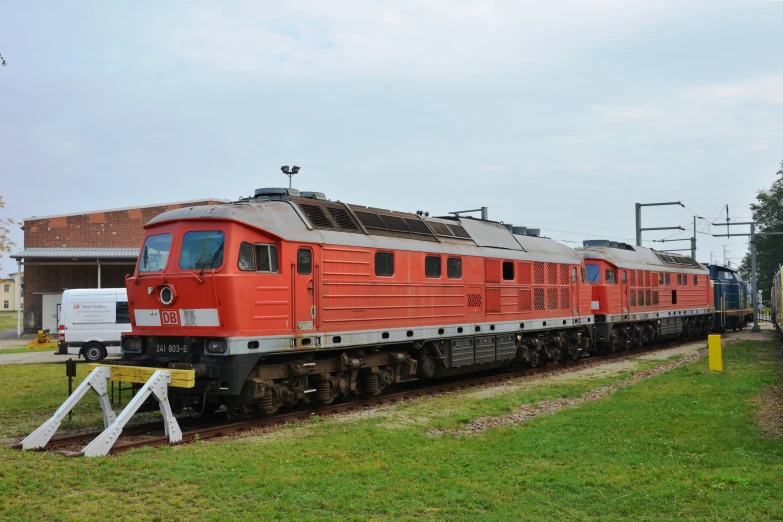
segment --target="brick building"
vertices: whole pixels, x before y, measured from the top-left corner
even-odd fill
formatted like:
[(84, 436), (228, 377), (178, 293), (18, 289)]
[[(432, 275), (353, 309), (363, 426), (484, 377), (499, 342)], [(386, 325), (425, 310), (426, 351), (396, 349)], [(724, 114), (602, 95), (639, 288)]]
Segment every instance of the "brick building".
[(123, 288), (125, 276), (133, 272), (143, 234), (143, 225), (156, 216), (166, 211), (182, 207), (220, 203), (224, 200), (201, 200), (73, 214), (28, 218), (24, 220), (24, 250), (11, 256), (24, 266), (24, 306), (22, 322), (25, 332), (33, 332), (42, 328), (53, 331), (57, 329), (59, 317), (59, 306), (63, 290), (74, 288)]

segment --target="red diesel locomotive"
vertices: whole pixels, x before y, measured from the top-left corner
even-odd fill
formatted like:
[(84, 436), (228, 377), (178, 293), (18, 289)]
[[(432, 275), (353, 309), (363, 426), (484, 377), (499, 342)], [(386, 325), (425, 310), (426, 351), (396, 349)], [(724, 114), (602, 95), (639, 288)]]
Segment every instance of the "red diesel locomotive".
[(330, 402), (350, 394), (374, 395), (403, 380), (433, 378), (513, 365), (529, 365), (637, 346), (662, 336), (703, 336), (711, 326), (712, 304), (708, 269), (689, 258), (660, 253), (643, 248), (605, 242), (577, 250), (498, 222), (463, 217), (438, 218), (327, 201), (323, 194), (286, 189), (258, 189), (254, 197), (227, 204), (176, 209), (160, 215), (148, 223), (136, 270), (126, 281), (133, 329), (122, 341), (125, 365), (196, 370), (194, 388), (170, 390), (176, 408), (189, 407), (198, 411), (224, 404), (230, 415), (255, 409), (268, 413), (304, 401)]

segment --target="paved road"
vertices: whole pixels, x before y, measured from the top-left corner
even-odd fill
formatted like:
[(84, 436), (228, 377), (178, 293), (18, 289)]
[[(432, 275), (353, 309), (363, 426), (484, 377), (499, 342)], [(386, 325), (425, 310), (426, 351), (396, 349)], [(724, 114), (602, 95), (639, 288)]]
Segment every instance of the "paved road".
[[(3, 354), (0, 349), (0, 365), (7, 364), (49, 363), (62, 362), (66, 361), (70, 357), (83, 362), (84, 358), (79, 359), (75, 356), (57, 355), (50, 351), (42, 352)], [(107, 357), (104, 361), (107, 362), (119, 359), (119, 355)]]
[(0, 339), (4, 340), (7, 339), (16, 339), (17, 337), (17, 332), (16, 328), (0, 331)]

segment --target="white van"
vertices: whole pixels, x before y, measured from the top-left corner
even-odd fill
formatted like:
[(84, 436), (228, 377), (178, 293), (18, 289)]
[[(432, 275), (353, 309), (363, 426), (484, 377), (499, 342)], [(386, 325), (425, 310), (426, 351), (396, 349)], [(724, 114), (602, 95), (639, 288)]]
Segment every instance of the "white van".
[(100, 361), (109, 354), (121, 354), (121, 334), (131, 331), (130, 316), (125, 288), (118, 289), (81, 289), (65, 290), (62, 296), (59, 332), (59, 353), (83, 356), (85, 360), (93, 362)]

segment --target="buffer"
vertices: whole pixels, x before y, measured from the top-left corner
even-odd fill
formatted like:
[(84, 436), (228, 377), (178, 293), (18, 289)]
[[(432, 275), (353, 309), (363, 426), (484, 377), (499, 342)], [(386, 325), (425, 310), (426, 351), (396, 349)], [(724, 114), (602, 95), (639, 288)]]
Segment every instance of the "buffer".
[[(27, 450), (45, 448), (65, 417), (90, 390), (94, 391), (98, 396), (103, 415), (104, 431), (83, 449), (83, 454), (88, 457), (107, 455), (119, 437), (124, 427), (150, 395), (154, 396), (158, 401), (163, 418), (165, 432), (171, 444), (182, 440), (182, 432), (171, 408), (168, 398), (168, 387), (192, 388), (195, 384), (195, 371), (174, 369), (92, 364), (88, 364), (90, 373), (49, 420), (44, 423), (21, 442), (22, 449)], [(144, 384), (119, 415), (114, 414), (107, 393), (109, 381)]]

